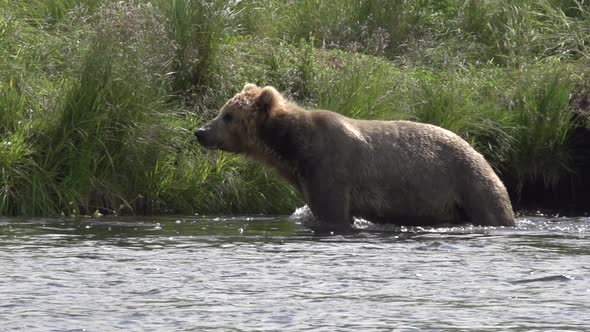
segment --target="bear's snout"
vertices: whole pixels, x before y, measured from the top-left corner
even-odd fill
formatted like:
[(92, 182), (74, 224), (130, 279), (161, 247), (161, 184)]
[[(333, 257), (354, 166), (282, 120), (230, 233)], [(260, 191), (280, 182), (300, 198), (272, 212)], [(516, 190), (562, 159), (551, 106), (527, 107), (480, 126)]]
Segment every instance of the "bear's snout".
[(202, 128), (200, 128), (195, 131), (195, 135), (197, 138), (200, 143), (204, 138), (206, 134), (206, 129)]
[(210, 137), (211, 137), (210, 133), (210, 129), (204, 128), (200, 128), (195, 131), (195, 135), (200, 145), (208, 149), (216, 149), (216, 147), (213, 143)]

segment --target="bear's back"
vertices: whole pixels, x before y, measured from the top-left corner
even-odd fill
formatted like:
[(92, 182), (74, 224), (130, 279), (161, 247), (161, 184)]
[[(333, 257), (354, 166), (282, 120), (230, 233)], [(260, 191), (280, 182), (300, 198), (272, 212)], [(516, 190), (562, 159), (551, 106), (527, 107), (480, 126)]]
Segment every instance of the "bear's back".
[[(481, 155), (459, 136), (445, 129), (433, 125), (404, 121), (390, 121), (356, 120), (340, 116), (333, 116), (331, 128), (325, 128), (331, 139), (322, 139), (324, 144), (332, 139), (326, 154), (320, 153), (320, 158), (327, 158), (332, 172), (340, 181), (350, 183), (351, 207), (353, 215), (376, 221), (380, 219), (391, 220), (403, 220), (411, 224), (420, 224), (421, 220), (436, 223), (455, 220), (457, 216), (456, 206), (461, 205), (462, 197), (476, 186), (495, 188), (502, 185), (490, 166)], [(339, 129), (340, 133), (335, 135), (334, 131)], [(473, 179), (477, 179), (481, 183), (474, 183)]]

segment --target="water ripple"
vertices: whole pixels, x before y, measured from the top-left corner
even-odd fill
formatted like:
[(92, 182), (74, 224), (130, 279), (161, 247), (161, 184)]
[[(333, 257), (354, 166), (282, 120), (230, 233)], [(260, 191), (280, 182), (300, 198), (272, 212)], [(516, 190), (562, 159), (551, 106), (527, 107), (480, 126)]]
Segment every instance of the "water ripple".
[(516, 227), (407, 228), (361, 223), (360, 233), (343, 236), (315, 236), (298, 218), (245, 216), (230, 217), (182, 217), (75, 219), (0, 219), (0, 330), (4, 331), (195, 330), (246, 331), (321, 330), (327, 331), (510, 330), (553, 330), (588, 331), (590, 307), (590, 244), (587, 239), (590, 222), (587, 218), (556, 218), (528, 217), (519, 219)]

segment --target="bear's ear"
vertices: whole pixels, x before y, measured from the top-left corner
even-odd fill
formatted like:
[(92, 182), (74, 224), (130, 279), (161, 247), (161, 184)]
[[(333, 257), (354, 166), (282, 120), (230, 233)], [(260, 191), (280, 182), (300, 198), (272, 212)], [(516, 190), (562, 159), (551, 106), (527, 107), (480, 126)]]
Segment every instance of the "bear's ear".
[(246, 92), (250, 90), (258, 88), (259, 87), (255, 84), (251, 83), (246, 83), (244, 87), (243, 88), (242, 92)]
[(283, 97), (274, 87), (270, 86), (265, 86), (260, 92), (256, 99), (257, 109), (263, 112), (269, 112), (283, 101)]

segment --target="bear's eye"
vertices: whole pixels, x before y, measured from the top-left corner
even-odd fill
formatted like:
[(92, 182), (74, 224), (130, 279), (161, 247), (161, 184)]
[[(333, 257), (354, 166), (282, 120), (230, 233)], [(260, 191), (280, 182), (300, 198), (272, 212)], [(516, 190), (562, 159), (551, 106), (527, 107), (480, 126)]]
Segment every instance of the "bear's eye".
[(227, 123), (231, 122), (233, 117), (232, 116), (231, 114), (227, 113), (222, 117), (224, 118), (222, 118), (225, 123)]

